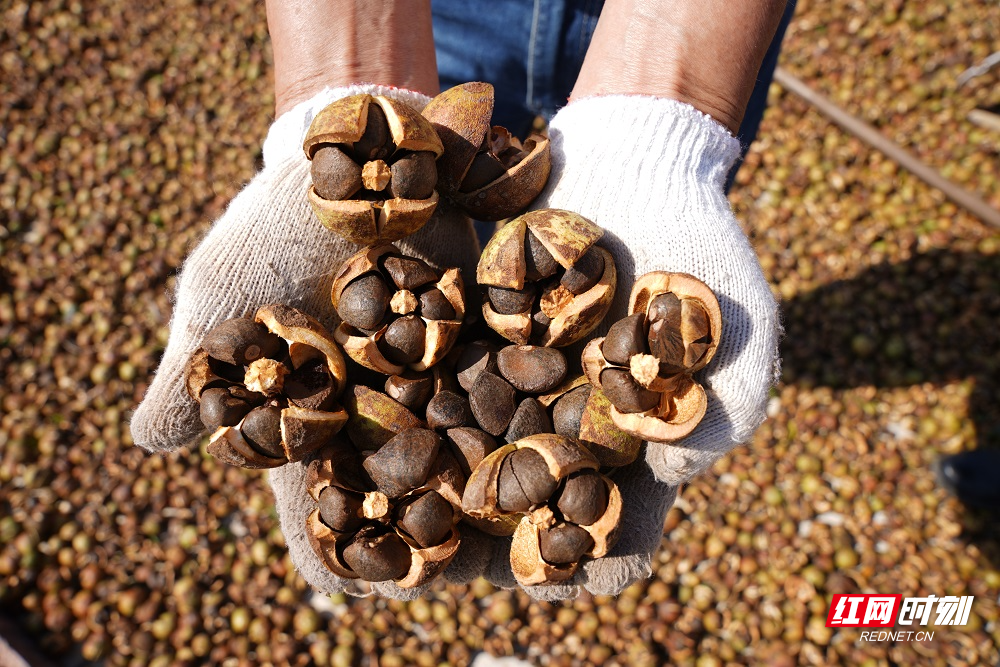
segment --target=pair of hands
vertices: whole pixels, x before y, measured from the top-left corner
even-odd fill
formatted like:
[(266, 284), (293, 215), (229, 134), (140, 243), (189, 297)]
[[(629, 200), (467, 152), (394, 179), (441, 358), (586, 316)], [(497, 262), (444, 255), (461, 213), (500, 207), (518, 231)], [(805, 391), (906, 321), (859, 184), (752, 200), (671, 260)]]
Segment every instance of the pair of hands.
[[(681, 485), (708, 468), (718, 457), (749, 438), (764, 418), (767, 395), (777, 367), (778, 309), (753, 252), (734, 217), (723, 190), (724, 179), (740, 147), (725, 128), (692, 107), (662, 98), (614, 95), (576, 100), (557, 114), (550, 124), (553, 166), (548, 186), (531, 208), (563, 208), (580, 213), (607, 230), (602, 245), (616, 257), (619, 285), (612, 309), (595, 336), (624, 315), (631, 286), (637, 277), (651, 270), (683, 271), (699, 277), (718, 294), (723, 316), (723, 332), (715, 359), (701, 378), (710, 398), (707, 414), (693, 435), (674, 445), (648, 444), (639, 460), (613, 474), (624, 499), (620, 541), (607, 557), (585, 562), (568, 584), (531, 587), (529, 594), (544, 599), (575, 597), (581, 585), (596, 594), (616, 594), (635, 580), (649, 576), (651, 559), (661, 540), (663, 520)], [(429, 98), (403, 90), (365, 86), (328, 89), (288, 111), (273, 125), (264, 146), (265, 167), (234, 200), (185, 263), (180, 275), (169, 342), (159, 369), (131, 424), (134, 441), (149, 451), (167, 452), (192, 443), (202, 433), (197, 404), (187, 396), (183, 382), (185, 363), (209, 330), (226, 319), (250, 314), (266, 303), (282, 303), (304, 310), (332, 329), (337, 317), (329, 298), (332, 279), (341, 262), (359, 249), (325, 229), (313, 215), (305, 196), (310, 179), (309, 166), (300, 146), (313, 115), (335, 99), (359, 92), (395, 95), (419, 109)], [(305, 488), (305, 465), (290, 463), (271, 471), (269, 478), (285, 538), (295, 567), (314, 588), (325, 593), (353, 590), (355, 584), (330, 573), (311, 549), (306, 534), (306, 518), (315, 505)], [(478, 247), (470, 220), (443, 203), (423, 230), (399, 243), (400, 249), (438, 266), (460, 266), (468, 277), (475, 275)], [(517, 586), (509, 567), (510, 541), (463, 528), (463, 546), (443, 576), (460, 583), (482, 575), (500, 587)], [(413, 597), (421, 593), (386, 582), (372, 585), (374, 592), (389, 597)]]

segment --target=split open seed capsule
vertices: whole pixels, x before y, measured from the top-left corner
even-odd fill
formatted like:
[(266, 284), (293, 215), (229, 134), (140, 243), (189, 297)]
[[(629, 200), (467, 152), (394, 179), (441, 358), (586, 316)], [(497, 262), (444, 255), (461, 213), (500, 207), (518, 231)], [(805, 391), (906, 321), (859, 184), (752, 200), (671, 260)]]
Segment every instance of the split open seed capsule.
[(572, 212), (554, 209), (540, 209), (525, 214), (511, 221), (496, 233), (484, 249), (477, 270), (477, 280), (485, 289), (483, 312), (486, 323), (505, 338), (520, 345), (532, 344), (548, 347), (562, 347), (580, 340), (594, 329), (610, 308), (616, 285), (616, 268), (611, 254), (596, 244), (604, 232), (592, 222)]
[(591, 383), (602, 390), (612, 404), (610, 412), (612, 421), (624, 431), (651, 442), (672, 442), (691, 434), (707, 410), (707, 396), (704, 389), (692, 376), (710, 362), (717, 348), (722, 330), (721, 310), (714, 293), (702, 282), (689, 274), (654, 272), (638, 278), (630, 296), (629, 315), (611, 326), (606, 337), (589, 341), (582, 356), (584, 370)]
[(582, 557), (598, 558), (606, 555), (617, 539), (621, 512), (621, 496), (616, 484), (598, 471), (598, 460), (575, 440), (555, 434), (537, 434), (502, 447), (489, 454), (472, 472), (463, 495), (463, 510), (470, 517), (482, 521), (521, 516), (512, 535), (511, 566), (516, 579), (524, 586), (557, 582), (572, 577)]
[(300, 460), (321, 447), (343, 427), (348, 415), (336, 401), (345, 387), (346, 367), (340, 351), (330, 335), (316, 320), (296, 309), (281, 305), (269, 305), (259, 309), (253, 319), (241, 318), (224, 322), (206, 335), (202, 347), (189, 359), (185, 380), (188, 394), (200, 403), (201, 418), (206, 428), (213, 430), (208, 451), (224, 462), (250, 468), (269, 468)]
[(444, 153), (438, 162), (439, 188), (443, 195), (474, 218), (487, 221), (496, 221), (516, 215), (525, 209), (540, 193), (546, 184), (551, 167), (549, 140), (542, 135), (532, 134), (522, 143), (503, 127), (491, 125), (494, 102), (494, 89), (489, 83), (469, 82), (446, 90), (431, 100), (422, 113), (432, 124), (442, 141)]
[(423, 371), (437, 364), (450, 350), (457, 339), (465, 311), (464, 292), (460, 270), (451, 267), (440, 273), (418, 258), (404, 256), (393, 244), (383, 244), (364, 249), (346, 261), (335, 278), (332, 289), (332, 301), (342, 321), (334, 335), (349, 357), (363, 366), (387, 375), (400, 375), (407, 369)]
[(351, 242), (363, 245), (396, 241), (420, 229), (432, 215), (438, 201), (436, 160), (444, 150), (436, 131), (421, 114), (405, 103), (385, 97), (362, 94), (341, 99), (322, 109), (312, 121), (303, 146), (307, 158), (311, 160), (312, 184), (308, 193), (310, 204), (322, 224)]
[(320, 451), (307, 470), (307, 489), (317, 505), (306, 521), (307, 536), (317, 555), (332, 572), (343, 577), (373, 582), (393, 580), (402, 588), (411, 588), (427, 583), (444, 569), (454, 556), (460, 543), (460, 536), (456, 526), (461, 517), (460, 507), (465, 478), (457, 461), (440, 436), (432, 431), (418, 427), (400, 430), (374, 452), (365, 451), (358, 443), (341, 441), (329, 445)]

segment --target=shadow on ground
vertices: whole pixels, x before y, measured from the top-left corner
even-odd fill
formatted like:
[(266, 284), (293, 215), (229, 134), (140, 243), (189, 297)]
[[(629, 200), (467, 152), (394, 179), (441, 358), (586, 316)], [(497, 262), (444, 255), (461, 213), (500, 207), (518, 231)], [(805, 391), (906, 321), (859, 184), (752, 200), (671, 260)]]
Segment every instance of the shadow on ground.
[[(918, 255), (903, 263), (878, 265), (852, 279), (831, 283), (783, 303), (786, 333), (782, 348), (785, 381), (808, 386), (827, 386), (840, 390), (859, 386), (896, 387), (925, 382), (940, 383), (962, 380), (971, 381), (968, 414), (976, 431), (976, 447), (1000, 447), (1000, 256), (942, 250)], [(964, 538), (976, 543), (993, 562), (1000, 565), (1000, 507), (994, 512), (968, 509), (964, 518)]]

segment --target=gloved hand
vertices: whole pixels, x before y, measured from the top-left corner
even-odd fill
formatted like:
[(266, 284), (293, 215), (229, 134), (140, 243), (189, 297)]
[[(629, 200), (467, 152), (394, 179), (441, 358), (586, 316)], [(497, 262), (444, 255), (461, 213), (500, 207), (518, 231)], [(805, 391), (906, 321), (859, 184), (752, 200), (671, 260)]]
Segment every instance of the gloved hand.
[[(631, 284), (638, 275), (657, 269), (688, 271), (703, 279), (719, 296), (724, 318), (723, 340), (703, 382), (709, 392), (709, 410), (701, 426), (680, 446), (649, 445), (643, 459), (615, 474), (626, 508), (621, 540), (609, 556), (584, 564), (572, 584), (529, 588), (531, 595), (550, 599), (572, 597), (581, 583), (594, 593), (616, 593), (635, 580), (649, 575), (651, 555), (659, 545), (663, 519), (676, 496), (677, 486), (710, 466), (718, 456), (748, 438), (760, 422), (776, 359), (777, 311), (763, 276), (722, 192), (723, 179), (739, 147), (721, 126), (689, 107), (664, 100), (612, 97), (575, 102), (552, 121), (554, 169), (549, 189), (534, 206), (566, 208), (581, 213), (609, 230), (602, 243), (617, 257), (620, 288), (608, 324), (623, 316)], [(265, 170), (237, 197), (185, 265), (179, 285), (170, 341), (159, 371), (132, 423), (134, 441), (149, 450), (168, 451), (192, 441), (201, 431), (196, 405), (183, 389), (183, 366), (206, 332), (224, 319), (250, 313), (263, 303), (286, 303), (312, 313), (330, 327), (335, 318), (328, 294), (336, 266), (357, 249), (318, 225), (304, 197), (309, 167), (299, 147), (313, 114), (335, 98), (362, 90), (340, 89), (322, 94), (288, 112), (274, 125), (264, 146)], [(298, 462), (271, 471), (269, 478), (293, 563), (309, 584), (321, 592), (357, 591), (353, 583), (332, 575), (313, 553), (305, 534), (305, 518), (314, 505), (305, 488), (305, 465)], [(472, 276), (478, 256), (469, 221), (443, 209), (422, 231), (400, 244), (402, 249), (438, 265), (457, 265)], [(464, 528), (462, 548), (444, 575), (451, 581), (467, 581), (482, 573), (500, 586), (515, 586), (509, 564), (509, 540), (497, 540)], [(415, 597), (422, 589), (403, 590), (390, 581), (371, 588), (387, 597)], [(427, 99), (394, 90), (419, 108)]]
[[(528, 593), (543, 600), (576, 597), (580, 584), (594, 594), (616, 594), (634, 581), (651, 575), (651, 558), (660, 545), (663, 521), (681, 485), (708, 469), (722, 455), (749, 439), (764, 419), (767, 397), (778, 371), (779, 311), (756, 257), (735, 218), (724, 192), (725, 177), (739, 153), (739, 143), (725, 127), (688, 105), (662, 98), (615, 95), (576, 100), (556, 114), (550, 124), (553, 168), (547, 188), (531, 208), (563, 208), (579, 213), (607, 230), (600, 243), (615, 256), (619, 286), (611, 310), (594, 336), (604, 335), (611, 324), (624, 316), (634, 279), (650, 271), (660, 270), (691, 273), (711, 287), (719, 299), (723, 318), (721, 340), (714, 359), (697, 377), (709, 394), (706, 417), (689, 437), (672, 445), (647, 443), (636, 462), (611, 474), (622, 491), (623, 505), (621, 537), (608, 556), (585, 562), (566, 585), (528, 587)], [(499, 586), (512, 587), (508, 542), (495, 553), (486, 576)]]
[[(192, 443), (204, 431), (197, 403), (188, 396), (183, 382), (186, 363), (209, 329), (228, 319), (254, 313), (259, 306), (272, 303), (287, 304), (313, 315), (332, 331), (337, 319), (330, 298), (332, 279), (343, 261), (360, 249), (320, 225), (305, 197), (310, 180), (310, 166), (302, 151), (303, 138), (315, 113), (338, 98), (364, 92), (394, 96), (421, 110), (429, 98), (415, 92), (371, 86), (329, 89), (283, 114), (272, 126), (263, 147), (265, 168), (246, 186), (187, 259), (179, 276), (168, 345), (155, 377), (130, 423), (134, 442), (152, 452), (167, 452)], [(329, 594), (355, 585), (330, 573), (314, 553), (305, 534), (305, 519), (315, 504), (305, 489), (306, 462), (290, 463), (269, 472), (269, 480), (275, 495), (277, 510), (293, 563), (312, 587)], [(470, 219), (440, 204), (434, 216), (419, 232), (396, 244), (404, 253), (422, 258), (437, 267), (459, 266), (466, 276), (474, 276), (479, 250)], [(487, 538), (473, 530), (463, 534), (463, 546), (446, 575), (465, 582), (481, 574), (489, 552), (478, 543)], [(412, 597), (415, 591), (403, 591), (390, 582), (375, 587), (383, 596)]]

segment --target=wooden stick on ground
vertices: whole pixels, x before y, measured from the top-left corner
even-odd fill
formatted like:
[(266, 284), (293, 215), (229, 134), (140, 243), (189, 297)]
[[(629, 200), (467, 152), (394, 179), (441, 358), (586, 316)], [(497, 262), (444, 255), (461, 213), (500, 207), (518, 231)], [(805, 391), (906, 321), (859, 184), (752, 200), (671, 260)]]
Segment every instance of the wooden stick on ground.
[(778, 67), (773, 78), (787, 90), (799, 96), (839, 126), (881, 152), (928, 184), (938, 189), (954, 202), (993, 227), (1000, 228), (1000, 211), (993, 207), (982, 198), (944, 177), (939, 172), (922, 161), (915, 155), (884, 136), (876, 128), (846, 111), (824, 96), (818, 93), (785, 69)]

